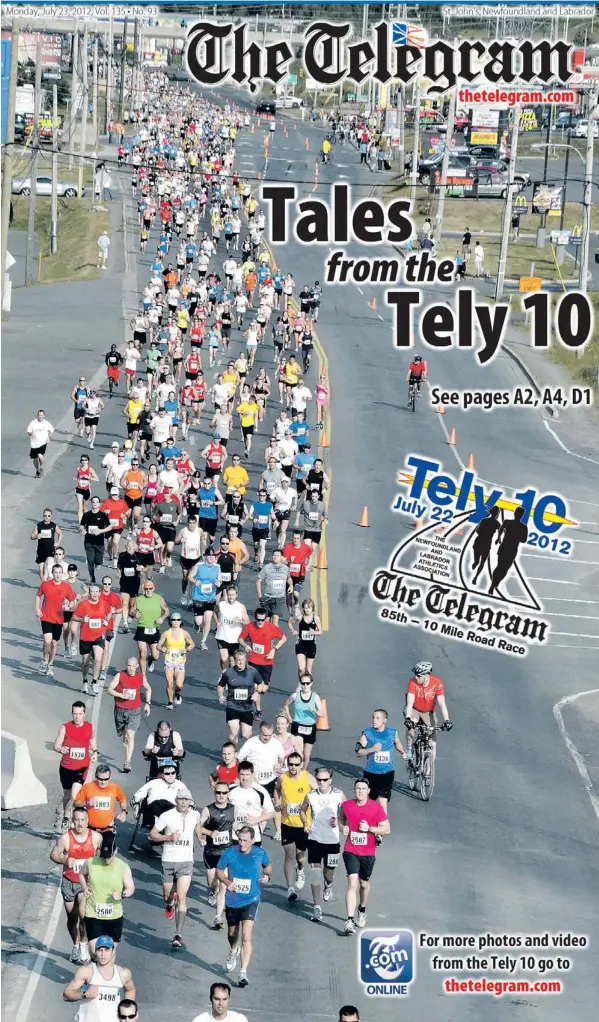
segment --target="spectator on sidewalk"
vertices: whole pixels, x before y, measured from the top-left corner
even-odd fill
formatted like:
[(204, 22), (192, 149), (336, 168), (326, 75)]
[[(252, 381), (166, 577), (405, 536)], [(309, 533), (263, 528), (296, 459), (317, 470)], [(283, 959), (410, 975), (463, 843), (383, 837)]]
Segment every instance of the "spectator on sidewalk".
[(471, 251), (471, 240), (472, 236), (468, 227), (463, 234), (462, 245), (462, 252), (465, 258), (465, 262), (468, 263), (470, 257)]
[(367, 164), (368, 148), (368, 142), (363, 140), (360, 144), (360, 164)]
[(476, 275), (477, 277), (484, 276), (484, 257), (485, 253), (481, 242), (477, 240), (474, 251)]
[(517, 242), (519, 237), (520, 215), (517, 213), (513, 213), (511, 221), (511, 239), (515, 242)]
[(108, 234), (105, 230), (98, 238), (98, 268), (106, 270), (106, 266), (110, 244), (110, 239)]
[(458, 251), (455, 258), (456, 274), (455, 279), (458, 280), (458, 279), (463, 280), (465, 276), (466, 271), (466, 267), (465, 258), (463, 254)]

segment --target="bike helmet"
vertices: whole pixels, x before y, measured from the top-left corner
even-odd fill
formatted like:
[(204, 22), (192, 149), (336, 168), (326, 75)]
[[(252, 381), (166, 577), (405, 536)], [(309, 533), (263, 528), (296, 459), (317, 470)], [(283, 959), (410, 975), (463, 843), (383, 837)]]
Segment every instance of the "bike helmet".
[(419, 363), (423, 361), (422, 356), (418, 355), (415, 355), (413, 360), (414, 362), (415, 363)]
[(431, 673), (433, 666), (431, 662), (423, 662), (417, 662), (413, 668), (413, 673), (415, 677), (420, 677)]

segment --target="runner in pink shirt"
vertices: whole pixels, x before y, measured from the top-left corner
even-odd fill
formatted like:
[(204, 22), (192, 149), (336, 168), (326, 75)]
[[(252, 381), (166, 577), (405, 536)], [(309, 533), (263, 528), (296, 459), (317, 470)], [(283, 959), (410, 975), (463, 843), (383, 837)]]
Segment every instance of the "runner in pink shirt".
[[(342, 803), (340, 807), (340, 823), (346, 836), (343, 857), (348, 879), (346, 893), (347, 920), (344, 927), (344, 934), (354, 934), (356, 927), (363, 928), (366, 923), (366, 906), (370, 890), (370, 879), (375, 864), (376, 844), (375, 837), (390, 834), (390, 825), (386, 812), (379, 803), (369, 798), (370, 786), (366, 780), (360, 778), (354, 784), (355, 798)], [(358, 886), (360, 895), (356, 913)]]

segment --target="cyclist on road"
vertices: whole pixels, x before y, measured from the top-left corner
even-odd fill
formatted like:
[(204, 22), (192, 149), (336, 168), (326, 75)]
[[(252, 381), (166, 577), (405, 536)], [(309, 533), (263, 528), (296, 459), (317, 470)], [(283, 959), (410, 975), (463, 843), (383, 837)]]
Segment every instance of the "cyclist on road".
[[(413, 669), (413, 675), (408, 684), (404, 714), (405, 719), (422, 723), (429, 727), (435, 726), (437, 721), (435, 710), (438, 703), (446, 726), (446, 730), (450, 730), (452, 726), (446, 704), (444, 687), (441, 679), (432, 675), (432, 662), (418, 662)], [(408, 729), (407, 744), (407, 751), (410, 756), (413, 740), (411, 733)], [(436, 756), (436, 742), (433, 741), (433, 755)]]

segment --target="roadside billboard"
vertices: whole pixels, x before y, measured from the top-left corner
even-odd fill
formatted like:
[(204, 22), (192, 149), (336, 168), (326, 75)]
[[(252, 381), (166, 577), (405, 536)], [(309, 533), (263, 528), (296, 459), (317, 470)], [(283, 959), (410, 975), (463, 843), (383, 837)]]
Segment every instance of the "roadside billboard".
[(47, 67), (53, 66), (60, 67), (62, 50), (62, 40), (60, 35), (54, 35), (47, 33), (20, 33), (19, 38), (19, 63), (25, 63), (32, 60), (35, 64), (38, 38), (41, 38), (41, 60), (42, 66)]

